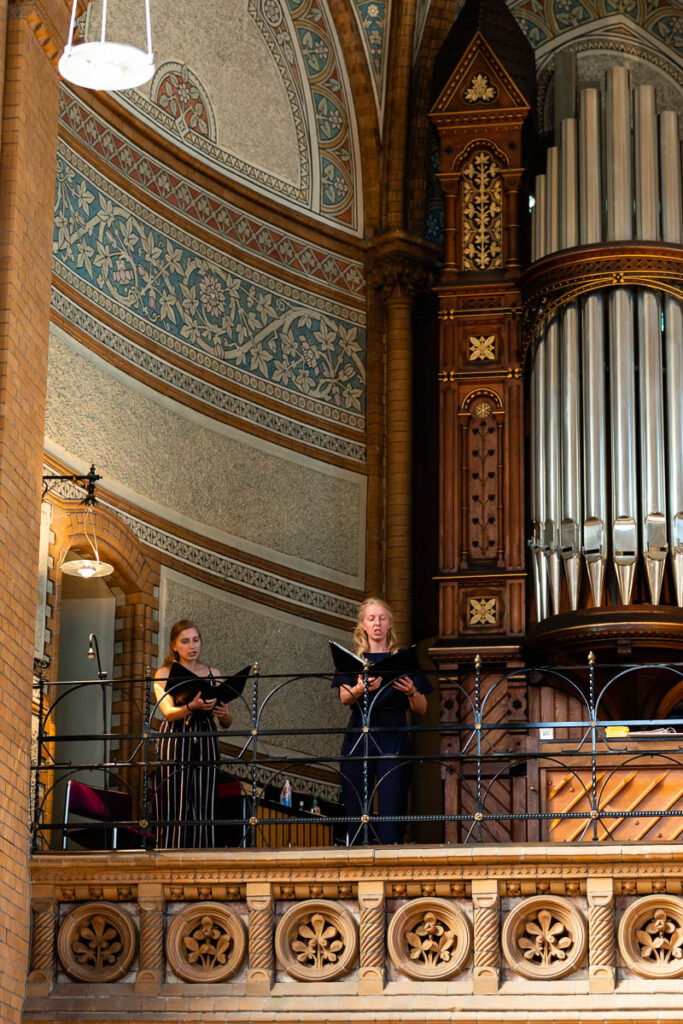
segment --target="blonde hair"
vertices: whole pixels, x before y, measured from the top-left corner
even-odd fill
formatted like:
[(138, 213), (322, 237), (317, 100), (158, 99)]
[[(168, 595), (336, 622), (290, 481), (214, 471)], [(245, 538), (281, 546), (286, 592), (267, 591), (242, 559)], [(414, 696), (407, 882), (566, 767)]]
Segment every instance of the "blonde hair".
[(181, 619), (171, 627), (169, 639), (169, 651), (167, 656), (163, 663), (163, 667), (171, 665), (176, 659), (173, 643), (182, 632), (189, 629), (195, 629), (202, 642), (202, 637), (201, 632), (198, 626), (194, 621), (187, 619)]
[(359, 657), (368, 652), (370, 647), (368, 635), (363, 625), (365, 614), (370, 605), (375, 604), (384, 609), (389, 615), (391, 620), (387, 634), (387, 642), (389, 653), (395, 653), (398, 649), (398, 642), (393, 627), (393, 614), (389, 605), (382, 599), (370, 596), (358, 607), (357, 623), (353, 636), (355, 654)]

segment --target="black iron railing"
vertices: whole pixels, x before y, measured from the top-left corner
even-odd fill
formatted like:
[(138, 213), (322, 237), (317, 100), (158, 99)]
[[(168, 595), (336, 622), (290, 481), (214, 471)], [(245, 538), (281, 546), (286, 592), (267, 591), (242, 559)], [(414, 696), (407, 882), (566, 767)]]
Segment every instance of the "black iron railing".
[[(329, 676), (301, 674), (280, 677), (252, 675), (242, 695), (233, 702), (236, 723), (228, 730), (218, 729), (220, 756), (204, 765), (205, 778), (218, 787), (214, 816), (197, 822), (214, 826), (216, 846), (263, 846), (375, 843), (382, 822), (398, 822), (413, 838), (455, 842), (670, 839), (683, 832), (683, 718), (607, 720), (610, 698), (639, 682), (672, 690), (683, 678), (683, 665), (600, 666), (598, 673), (592, 656), (587, 667), (518, 669), (494, 678), (476, 662), (468, 683), (436, 673), (449, 710), (438, 725), (419, 720), (401, 727), (378, 724), (382, 692), (366, 689), (359, 703), (360, 721), (344, 757), (339, 753), (346, 728)], [(37, 683), (37, 736), (33, 775), (33, 849), (155, 847), (160, 824), (159, 777), (186, 767), (157, 756), (158, 709), (151, 676), (140, 679)], [(545, 685), (570, 696), (579, 714), (561, 721), (526, 721), (508, 694)], [(377, 788), (407, 775), (412, 773), (412, 797), (401, 814), (383, 815), (377, 811)], [(312, 720), (281, 728), (293, 687), (307, 696), (303, 708), (321, 708), (319, 718), (341, 724), (319, 726)], [(340, 801), (340, 781), (348, 764), (358, 765), (353, 814)], [(378, 737), (397, 730), (406, 738), (398, 754), (381, 753)], [(100, 729), (75, 729), (73, 707), (102, 719)], [(114, 693), (114, 707), (127, 707), (126, 721), (113, 728), (108, 720)], [(286, 778), (292, 783), (292, 807), (283, 805), (281, 795)], [(214, 735), (209, 726), (197, 735)]]

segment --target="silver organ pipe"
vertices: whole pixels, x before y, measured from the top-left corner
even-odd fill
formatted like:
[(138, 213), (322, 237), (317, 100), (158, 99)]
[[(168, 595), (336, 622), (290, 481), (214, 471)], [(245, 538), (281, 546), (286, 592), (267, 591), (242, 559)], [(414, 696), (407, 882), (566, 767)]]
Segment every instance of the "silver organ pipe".
[[(604, 329), (604, 303), (602, 294), (596, 293), (582, 298), (583, 414), (583, 485), (584, 511), (582, 547), (594, 605), (598, 607), (602, 604), (607, 554), (607, 514), (605, 392)], [(602, 241), (602, 199), (600, 127), (600, 97), (597, 89), (587, 89), (581, 92), (579, 130), (580, 235), (580, 244), (586, 245)]]
[[(612, 553), (622, 605), (629, 604), (633, 586), (638, 546), (637, 539), (636, 498), (635, 345), (632, 296), (626, 288), (615, 288), (609, 296), (610, 403), (612, 490)], [(608, 72), (607, 85), (606, 151), (607, 155), (607, 241), (617, 241), (632, 238), (632, 173), (630, 94), (627, 70), (622, 67), (614, 67)]]
[[(642, 548), (652, 604), (659, 604), (667, 548), (665, 479), (664, 473), (663, 378), (660, 332), (661, 312), (658, 292), (642, 289), (637, 293), (637, 310), (639, 349), (639, 374), (641, 485), (640, 503)], [(635, 91), (636, 235), (638, 239), (656, 241), (659, 237), (659, 193), (657, 124), (654, 87), (642, 84)]]
[[(547, 330), (545, 340), (545, 395), (546, 411), (545, 424), (546, 438), (545, 461), (546, 495), (546, 514), (543, 545), (547, 560), (550, 591), (553, 613), (558, 614), (560, 610), (561, 594), (561, 566), (559, 536), (561, 516), (560, 433), (560, 328), (558, 318), (553, 318)], [(552, 147), (547, 153), (546, 182), (546, 224), (545, 247), (547, 252), (556, 251), (559, 246), (560, 185), (559, 176), (559, 147)]]
[[(570, 608), (575, 611), (578, 607), (580, 576), (580, 548), (579, 525), (581, 518), (581, 472), (579, 316), (577, 303), (569, 303), (563, 308), (560, 320), (561, 354), (561, 497), (560, 550), (564, 562)], [(562, 248), (575, 247), (579, 242), (577, 123), (574, 118), (564, 120), (561, 126), (560, 203), (563, 214), (560, 221), (560, 244)]]
[[(669, 540), (677, 603), (683, 608), (683, 413), (681, 397), (681, 382), (683, 378), (683, 311), (679, 302), (668, 296), (664, 299), (664, 322), (666, 373), (666, 435)], [(678, 244), (683, 243), (682, 189), (678, 121), (677, 115), (672, 110), (660, 114), (659, 123), (662, 241)]]
[[(660, 602), (668, 557), (673, 569), (675, 600), (683, 608), (683, 311), (679, 298), (652, 287), (648, 284), (587, 286), (580, 298), (564, 302), (544, 323), (531, 351), (531, 427), (533, 550), (538, 620), (567, 607), (575, 611), (588, 596), (581, 586), (584, 564), (595, 608), (609, 600), (625, 606), (633, 600), (637, 566), (641, 567), (651, 603)], [(605, 93), (593, 87), (580, 92), (578, 118), (562, 121), (560, 145), (549, 149), (545, 175), (538, 176), (532, 234), (532, 261), (578, 246), (646, 242), (683, 246), (682, 176), (678, 118), (674, 111), (657, 115), (654, 88), (640, 85), (631, 93), (628, 70), (617, 66), (608, 72)]]
[[(542, 334), (537, 340), (537, 348), (531, 375), (531, 385), (533, 397), (531, 405), (532, 429), (531, 441), (532, 479), (532, 503), (531, 510), (534, 531), (531, 543), (537, 609), (540, 619), (546, 618), (549, 611), (549, 597), (547, 563), (543, 547), (543, 533), (546, 516), (545, 457), (545, 340)], [(539, 259), (545, 254), (546, 208), (546, 175), (539, 175), (536, 180), (535, 193), (536, 202), (532, 214), (532, 255), (534, 260)]]

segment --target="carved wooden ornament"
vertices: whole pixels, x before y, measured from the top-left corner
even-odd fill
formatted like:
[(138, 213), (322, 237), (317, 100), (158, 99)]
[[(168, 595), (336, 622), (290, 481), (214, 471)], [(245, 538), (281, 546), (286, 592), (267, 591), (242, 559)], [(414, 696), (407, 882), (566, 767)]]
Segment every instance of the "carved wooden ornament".
[(618, 933), (618, 945), (626, 965), (638, 975), (648, 978), (675, 978), (683, 976), (683, 898), (658, 894), (640, 899), (631, 904), (621, 918)]
[(232, 977), (241, 968), (246, 952), (246, 931), (240, 918), (230, 911), (223, 904), (215, 902), (203, 902), (186, 907), (173, 918), (166, 937), (166, 953), (169, 966), (178, 977), (189, 982), (223, 982)]
[(472, 943), (470, 922), (454, 904), (445, 899), (427, 898), (414, 900), (401, 907), (393, 916), (389, 926), (387, 940), (389, 956), (399, 972), (408, 977), (420, 980), (440, 980), (448, 978), (460, 971), (469, 961)]
[(356, 962), (358, 947), (358, 934), (356, 924), (349, 911), (332, 901), (310, 900), (292, 906), (283, 916), (276, 930), (275, 945), (278, 962), (289, 976), (301, 981), (327, 981), (335, 979), (349, 972)]
[(568, 899), (543, 895), (524, 900), (506, 918), (502, 934), (502, 943), (505, 959), (512, 970), (524, 977), (539, 980), (548, 980), (560, 978), (578, 969), (586, 955), (588, 934), (585, 919)]
[(114, 904), (99, 902), (84, 904), (67, 915), (59, 930), (57, 942), (58, 956), (66, 972), (77, 981), (103, 983), (116, 981), (126, 975), (135, 957), (137, 945), (137, 936), (134, 924), (129, 915)]

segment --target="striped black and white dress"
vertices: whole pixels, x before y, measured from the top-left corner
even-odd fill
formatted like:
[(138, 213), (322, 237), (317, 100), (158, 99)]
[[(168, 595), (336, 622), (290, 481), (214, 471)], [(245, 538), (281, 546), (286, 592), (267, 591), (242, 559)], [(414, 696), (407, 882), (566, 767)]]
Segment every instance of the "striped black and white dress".
[[(163, 720), (160, 726), (157, 750), (159, 762), (155, 786), (156, 821), (156, 847), (169, 848), (207, 848), (215, 845), (214, 824), (217, 769), (219, 754), (219, 746), (213, 714), (200, 710), (183, 719)], [(169, 676), (168, 687), (172, 677), (174, 685), (180, 679), (202, 678), (184, 668), (181, 675), (177, 672)]]

